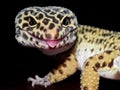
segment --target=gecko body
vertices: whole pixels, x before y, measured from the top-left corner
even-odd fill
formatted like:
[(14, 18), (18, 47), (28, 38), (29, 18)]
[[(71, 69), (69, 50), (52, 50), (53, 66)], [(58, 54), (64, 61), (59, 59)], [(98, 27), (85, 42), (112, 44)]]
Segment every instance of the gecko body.
[(45, 86), (46, 87), (54, 83), (61, 81), (69, 76), (73, 74), (78, 70), (81, 70), (80, 83), (81, 81), (81, 90), (98, 90), (99, 82), (99, 78), (100, 76), (111, 79), (116, 79), (120, 80), (120, 32), (116, 32), (95, 27), (86, 25), (82, 25), (78, 24), (77, 18), (74, 13), (70, 10), (66, 8), (62, 7), (54, 6), (43, 7), (33, 6), (34, 7), (29, 7), (22, 10), (18, 13), (15, 19), (15, 23), (16, 33), (15, 37), (18, 42), (24, 46), (27, 46), (34, 47), (42, 51), (44, 54), (49, 55), (60, 55), (65, 54), (64, 61), (57, 69), (54, 69), (48, 73), (45, 77), (41, 78), (37, 75), (33, 78), (27, 78), (29, 79), (27, 80), (32, 82), (32, 86), (39, 85)]

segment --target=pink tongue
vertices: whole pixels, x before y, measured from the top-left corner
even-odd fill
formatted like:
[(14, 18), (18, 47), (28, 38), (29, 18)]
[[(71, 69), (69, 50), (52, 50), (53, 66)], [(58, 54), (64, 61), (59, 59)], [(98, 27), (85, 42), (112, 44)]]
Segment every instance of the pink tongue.
[(47, 44), (52, 48), (53, 48), (57, 45), (58, 41), (59, 40), (46, 40)]

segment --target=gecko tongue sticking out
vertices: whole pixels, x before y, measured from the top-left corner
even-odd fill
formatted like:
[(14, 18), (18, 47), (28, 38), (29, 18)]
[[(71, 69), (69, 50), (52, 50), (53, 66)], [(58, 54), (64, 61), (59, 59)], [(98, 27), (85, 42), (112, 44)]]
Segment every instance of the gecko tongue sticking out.
[(46, 41), (48, 45), (52, 48), (53, 48), (57, 45), (59, 41), (57, 40), (48, 40)]

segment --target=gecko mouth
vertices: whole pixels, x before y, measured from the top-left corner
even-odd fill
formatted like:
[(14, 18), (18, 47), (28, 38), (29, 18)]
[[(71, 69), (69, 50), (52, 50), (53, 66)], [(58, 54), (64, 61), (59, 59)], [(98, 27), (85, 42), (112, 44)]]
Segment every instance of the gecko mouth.
[(73, 31), (73, 30), (69, 32), (61, 38), (59, 39), (54, 40), (50, 40), (44, 39), (39, 37), (34, 34), (32, 34), (28, 32), (27, 32), (32, 38), (36, 39), (36, 42), (39, 43), (40, 43), (40, 42), (45, 44), (48, 45), (49, 49), (59, 48), (59, 47), (63, 46), (63, 43), (65, 45), (67, 43), (65, 43), (69, 37), (70, 35)]

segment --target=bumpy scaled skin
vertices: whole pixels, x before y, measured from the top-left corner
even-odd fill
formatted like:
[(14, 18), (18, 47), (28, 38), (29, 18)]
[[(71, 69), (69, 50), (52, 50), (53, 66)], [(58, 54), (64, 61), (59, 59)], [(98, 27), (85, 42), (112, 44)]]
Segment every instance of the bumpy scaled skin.
[(40, 78), (37, 74), (34, 78), (27, 78), (29, 79), (27, 80), (32, 82), (32, 86), (39, 85), (45, 86), (46, 87), (56, 82), (58, 82), (62, 80), (75, 73), (78, 69), (82, 71), (81, 78), (81, 90), (98, 90), (99, 82), (99, 76), (100, 76), (111, 79), (116, 79), (120, 80), (120, 32), (115, 32), (85, 25), (78, 25), (77, 19), (74, 13), (70, 10), (66, 8), (53, 6), (43, 7), (38, 7), (34, 6), (36, 7), (29, 7), (24, 9), (19, 12), (15, 19), (16, 34), (15, 38), (16, 38), (18, 42), (25, 46), (35, 47), (35, 48), (39, 49), (44, 53), (48, 55), (57, 55), (60, 57), (62, 57), (63, 63), (55, 69), (54, 69), (47, 74), (44, 78)]

